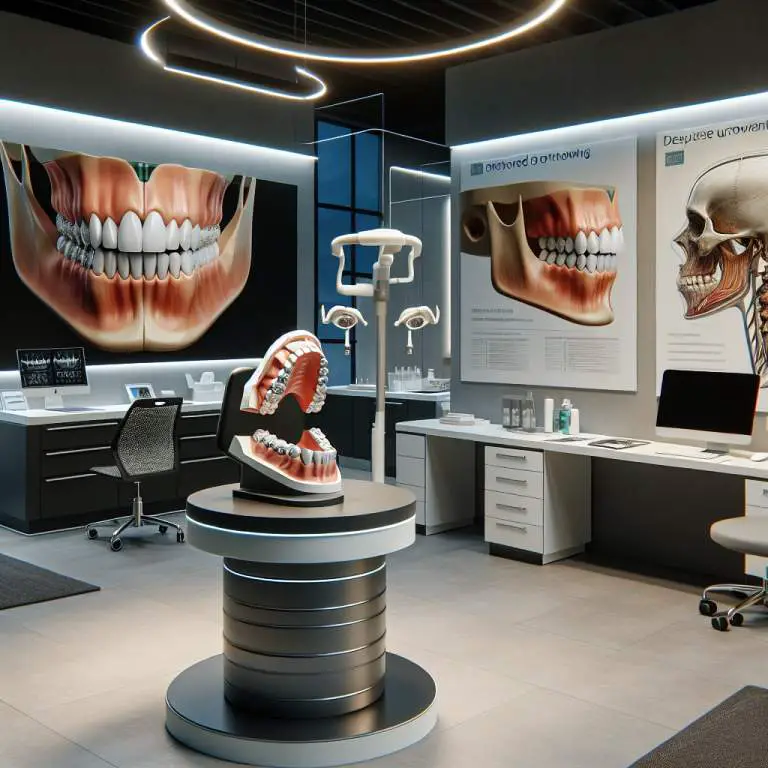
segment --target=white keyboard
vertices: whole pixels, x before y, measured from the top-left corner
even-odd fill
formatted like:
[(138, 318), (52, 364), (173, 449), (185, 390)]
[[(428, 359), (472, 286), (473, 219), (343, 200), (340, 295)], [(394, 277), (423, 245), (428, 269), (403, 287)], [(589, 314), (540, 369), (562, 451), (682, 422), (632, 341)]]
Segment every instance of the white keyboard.
[(702, 460), (724, 460), (728, 458), (728, 454), (722, 452), (706, 450), (702, 448), (693, 446), (654, 446), (653, 453), (657, 455), (699, 459)]

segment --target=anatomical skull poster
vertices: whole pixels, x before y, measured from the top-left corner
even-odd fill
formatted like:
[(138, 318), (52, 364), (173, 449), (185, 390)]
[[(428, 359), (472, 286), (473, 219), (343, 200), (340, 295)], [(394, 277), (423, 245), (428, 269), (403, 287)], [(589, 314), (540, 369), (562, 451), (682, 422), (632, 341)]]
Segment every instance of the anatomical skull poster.
[(499, 159), (478, 159), (462, 166), (460, 211), (461, 379), (467, 381), (631, 391), (636, 390), (636, 139), (630, 138), (533, 151)]
[(765, 280), (768, 236), (768, 122), (763, 118), (664, 132), (657, 135), (657, 389), (665, 369), (686, 369), (759, 373), (763, 381), (759, 409), (768, 410), (768, 361), (765, 349), (768, 338), (768, 284)]

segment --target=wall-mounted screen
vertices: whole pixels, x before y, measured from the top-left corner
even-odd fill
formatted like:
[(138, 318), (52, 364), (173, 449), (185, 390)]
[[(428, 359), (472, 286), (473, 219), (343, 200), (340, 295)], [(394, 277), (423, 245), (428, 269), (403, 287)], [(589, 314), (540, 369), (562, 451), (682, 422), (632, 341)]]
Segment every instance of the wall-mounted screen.
[(16, 349), (17, 363), (23, 389), (74, 387), (88, 387), (88, 382), (84, 349), (80, 347), (41, 349)]
[(296, 186), (217, 172), (215, 156), (198, 157), (194, 164), (142, 162), (140, 145), (134, 157), (116, 157), (96, 152), (89, 154), (0, 142), (0, 157), (4, 181), (0, 197), (0, 317), (5, 330), (0, 347), (0, 368), (13, 367), (15, 348), (85, 346), (91, 363), (249, 357), (296, 323)]

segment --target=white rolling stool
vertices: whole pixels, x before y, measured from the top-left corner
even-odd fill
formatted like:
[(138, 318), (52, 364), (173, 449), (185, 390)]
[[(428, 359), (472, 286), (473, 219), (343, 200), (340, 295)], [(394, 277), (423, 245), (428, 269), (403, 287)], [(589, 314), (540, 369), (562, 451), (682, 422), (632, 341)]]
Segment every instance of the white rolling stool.
[[(744, 619), (742, 611), (752, 606), (768, 604), (768, 580), (764, 575), (761, 585), (729, 584), (718, 584), (705, 588), (699, 607), (701, 615), (712, 616), (712, 627), (720, 631), (727, 631), (730, 626), (742, 626)], [(768, 518), (749, 516), (743, 516), (716, 521), (710, 528), (710, 535), (713, 541), (726, 548), (747, 555), (768, 557)], [(738, 604), (729, 609), (725, 615), (715, 616), (718, 605), (708, 597), (713, 593), (729, 593), (738, 595), (743, 598)]]

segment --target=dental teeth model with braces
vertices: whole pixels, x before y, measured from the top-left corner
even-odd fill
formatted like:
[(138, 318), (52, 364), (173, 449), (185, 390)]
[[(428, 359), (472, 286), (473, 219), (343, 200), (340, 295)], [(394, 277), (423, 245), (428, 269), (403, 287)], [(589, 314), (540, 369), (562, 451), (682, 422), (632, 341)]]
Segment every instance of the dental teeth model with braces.
[[(242, 390), (240, 403), (241, 410), (268, 419), (275, 415), (287, 398), (294, 399), (304, 414), (314, 414), (321, 410), (326, 398), (329, 368), (319, 341), (313, 334), (303, 331), (294, 331), (283, 336), (272, 345), (259, 365), (246, 382)], [(262, 425), (250, 435), (235, 435), (231, 441), (229, 454), (243, 464), (292, 491), (304, 494), (320, 493), (332, 494), (341, 490), (341, 476), (336, 462), (337, 452), (320, 428), (313, 427), (303, 431), (296, 442), (285, 440), (277, 434), (278, 428), (267, 429), (262, 418)], [(276, 420), (275, 424), (286, 423)]]

